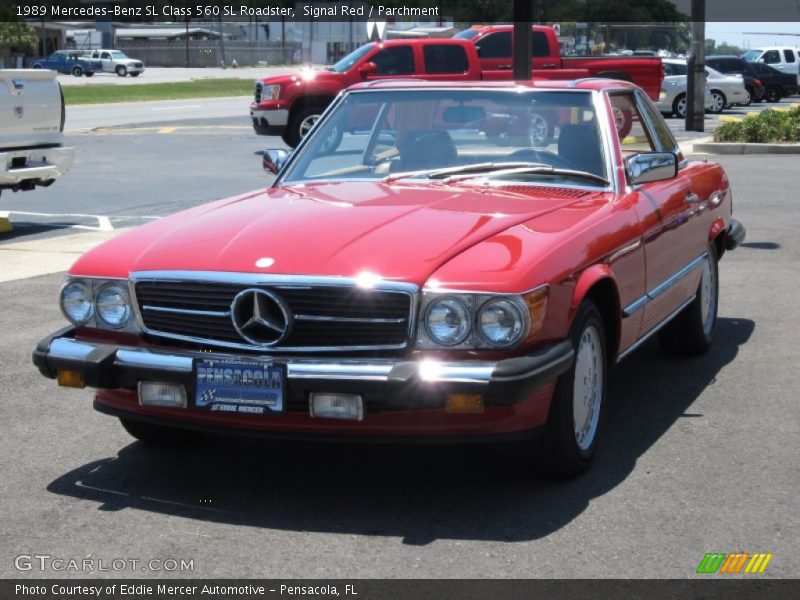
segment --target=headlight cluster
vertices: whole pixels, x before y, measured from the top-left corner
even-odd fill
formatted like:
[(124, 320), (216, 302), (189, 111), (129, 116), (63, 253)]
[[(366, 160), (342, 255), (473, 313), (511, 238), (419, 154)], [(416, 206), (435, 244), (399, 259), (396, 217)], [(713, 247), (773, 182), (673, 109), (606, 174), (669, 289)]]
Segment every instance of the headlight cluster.
[(116, 329), (136, 328), (132, 304), (127, 289), (127, 282), (123, 280), (114, 280), (87, 278), (74, 278), (68, 277), (62, 287), (60, 297), (60, 304), (62, 312), (73, 324), (83, 326)]
[(419, 348), (484, 349), (500, 349), (511, 348), (535, 337), (541, 329), (547, 304), (548, 287), (540, 287), (526, 294), (495, 295), (494, 294), (424, 291), (417, 344)]
[(263, 86), (262, 91), (262, 100), (277, 100), (280, 95), (281, 85), (269, 85)]

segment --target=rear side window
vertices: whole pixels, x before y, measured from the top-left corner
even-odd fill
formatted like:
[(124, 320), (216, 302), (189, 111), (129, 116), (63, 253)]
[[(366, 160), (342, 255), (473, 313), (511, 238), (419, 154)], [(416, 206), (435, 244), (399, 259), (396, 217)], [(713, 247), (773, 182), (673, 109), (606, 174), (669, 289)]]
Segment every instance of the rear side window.
[(785, 49), (783, 50), (785, 61), (785, 62), (789, 63), (793, 63), (796, 62), (795, 55), (794, 57), (794, 52), (790, 49)]
[(764, 53), (763, 57), (763, 61), (767, 64), (780, 64), (781, 61), (779, 52), (776, 50), (771, 50)]
[(404, 75), (415, 74), (414, 65), (413, 52), (410, 46), (405, 45), (385, 48), (374, 55), (371, 60), (377, 65), (376, 75)]
[(426, 72), (432, 74), (459, 74), (468, 71), (468, 62), (466, 53), (463, 47), (455, 45), (440, 45), (424, 45), (423, 52)]
[(688, 67), (684, 64), (668, 63), (664, 63), (665, 71), (665, 75), (670, 76), (687, 75), (688, 71)]
[(550, 50), (547, 38), (544, 32), (538, 32), (534, 31), (532, 34), (532, 57), (545, 57), (550, 56)]
[(512, 43), (511, 32), (496, 32), (488, 35), (475, 44), (481, 58), (510, 58), (512, 54)]

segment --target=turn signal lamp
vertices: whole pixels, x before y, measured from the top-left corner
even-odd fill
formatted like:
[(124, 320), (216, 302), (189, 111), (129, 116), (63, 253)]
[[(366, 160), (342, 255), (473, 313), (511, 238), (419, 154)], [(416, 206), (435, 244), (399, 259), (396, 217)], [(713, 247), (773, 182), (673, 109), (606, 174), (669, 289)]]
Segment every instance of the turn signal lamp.
[(57, 381), (59, 386), (65, 387), (80, 388), (80, 389), (85, 388), (85, 384), (82, 373), (79, 371), (64, 369), (59, 369), (57, 373)]
[(475, 414), (479, 414), (484, 412), (484, 405), (482, 396), (479, 394), (468, 394), (463, 393), (459, 394), (447, 394), (445, 401), (445, 412), (450, 413)]
[(530, 341), (536, 338), (541, 331), (543, 326), (548, 302), (549, 290), (547, 287), (543, 287), (526, 294), (524, 298), (527, 305), (530, 316), (530, 326), (526, 341)]

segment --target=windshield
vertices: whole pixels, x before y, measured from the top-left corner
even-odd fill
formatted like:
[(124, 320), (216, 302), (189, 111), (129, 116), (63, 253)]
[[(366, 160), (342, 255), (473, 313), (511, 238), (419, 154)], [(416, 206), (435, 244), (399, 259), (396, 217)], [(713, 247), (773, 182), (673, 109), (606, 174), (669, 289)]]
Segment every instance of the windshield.
[(749, 62), (756, 62), (761, 55), (763, 50), (757, 49), (753, 49), (746, 52), (743, 56), (744, 59)]
[(123, 52), (119, 51), (112, 51), (110, 53), (112, 57), (118, 59), (122, 59), (127, 58), (127, 57)]
[(341, 73), (346, 71), (353, 67), (356, 63), (372, 49), (376, 45), (373, 43), (368, 43), (358, 48), (350, 53), (330, 67), (327, 67), (327, 70)]
[[(408, 90), (370, 90), (351, 92), (328, 114), (281, 178), (281, 183), (320, 180), (358, 180), (430, 179), (469, 171), (488, 177), (529, 181), (533, 180), (595, 186), (608, 179), (608, 171), (591, 92), (587, 91), (537, 91), (456, 89), (452, 90), (412, 89)], [(465, 178), (460, 175), (449, 180)]]

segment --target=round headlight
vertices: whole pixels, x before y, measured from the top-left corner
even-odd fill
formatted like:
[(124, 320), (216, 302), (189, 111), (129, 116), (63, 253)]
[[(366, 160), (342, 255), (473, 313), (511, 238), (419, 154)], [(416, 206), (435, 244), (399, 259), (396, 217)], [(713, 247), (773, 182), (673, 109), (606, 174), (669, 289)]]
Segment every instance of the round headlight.
[(445, 297), (433, 301), (429, 304), (426, 315), (426, 324), (427, 332), (435, 343), (447, 346), (454, 346), (464, 341), (470, 332), (470, 323), (469, 312), (465, 304), (459, 299), (452, 297)]
[(97, 295), (95, 302), (97, 313), (104, 323), (114, 328), (123, 328), (130, 318), (132, 313), (126, 290), (122, 286), (115, 284), (111, 284), (102, 288)]
[(73, 324), (80, 325), (84, 324), (90, 320), (93, 314), (93, 307), (92, 296), (90, 288), (84, 283), (75, 281), (70, 283), (63, 287), (60, 300), (61, 308), (63, 313)]
[(516, 343), (521, 339), (525, 328), (521, 309), (513, 302), (507, 299), (493, 299), (485, 303), (478, 312), (478, 324), (481, 335), (491, 345), (497, 347), (507, 347)]

